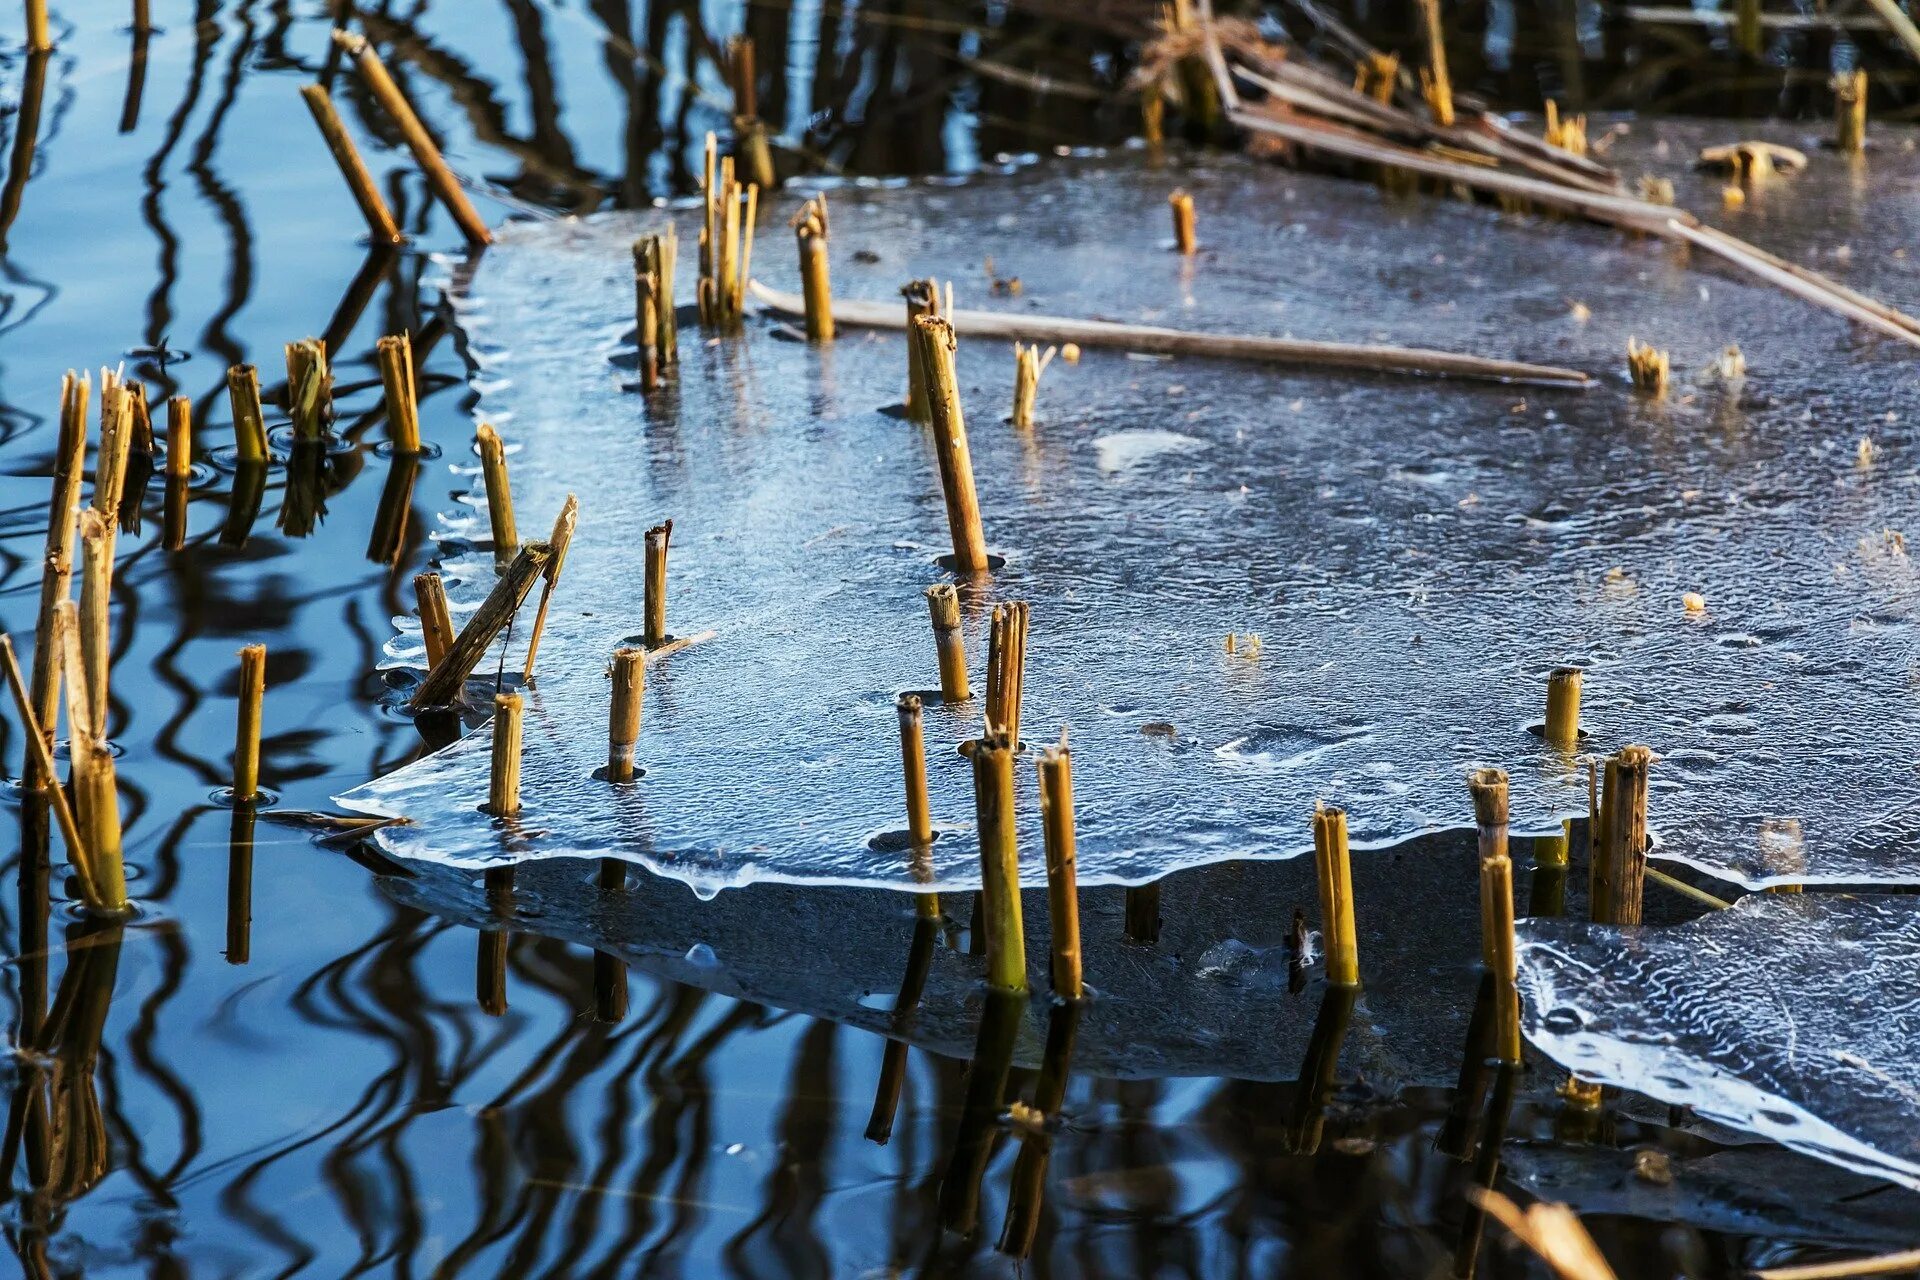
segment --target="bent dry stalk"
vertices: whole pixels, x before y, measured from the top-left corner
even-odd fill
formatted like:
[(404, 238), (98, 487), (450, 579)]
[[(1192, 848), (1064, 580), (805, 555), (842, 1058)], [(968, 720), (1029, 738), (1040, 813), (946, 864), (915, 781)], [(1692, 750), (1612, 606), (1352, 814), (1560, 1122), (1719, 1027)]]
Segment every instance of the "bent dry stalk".
[(954, 329), (945, 318), (928, 315), (915, 319), (912, 340), (916, 345), (927, 382), (934, 442), (952, 541), (955, 572), (969, 575), (988, 571), (989, 564), (957, 382)]
[[(62, 402), (35, 634), (30, 703), (50, 753), (59, 709), (59, 655), (55, 631), (57, 606), (70, 599), (74, 546), (87, 443), (87, 409), (91, 382), (69, 371), (62, 381)], [(43, 787), (53, 774), (40, 768), (40, 754), (30, 752), (22, 783), (31, 790)]]
[(459, 698), (466, 680), (527, 598), (550, 556), (550, 547), (544, 542), (527, 543), (498, 579), (484, 602), (468, 621), (439, 663), (434, 664), (408, 704), (413, 709), (451, 705)]

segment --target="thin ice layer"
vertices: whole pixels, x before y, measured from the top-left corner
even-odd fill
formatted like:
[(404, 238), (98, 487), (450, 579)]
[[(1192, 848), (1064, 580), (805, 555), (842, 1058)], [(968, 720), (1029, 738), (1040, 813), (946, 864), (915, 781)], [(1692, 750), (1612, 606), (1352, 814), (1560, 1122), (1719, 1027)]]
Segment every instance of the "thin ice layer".
[[(1749, 884), (1911, 880), (1920, 706), (1912, 691), (1915, 577), (1899, 533), (1914, 510), (1911, 354), (1763, 286), (1689, 267), (1659, 243), (1434, 199), (1391, 201), (1369, 186), (1224, 157), (1155, 166), (1134, 156), (1061, 160), (956, 184), (850, 188), (832, 193), (834, 287), (845, 297), (885, 298), (912, 276), (955, 277), (958, 304), (1246, 332), (1416, 344), (1588, 368), (1604, 385), (1583, 393), (1094, 353), (1047, 370), (1031, 434), (1006, 425), (1014, 363), (1007, 345), (962, 339), (959, 364), (987, 537), (1007, 565), (964, 595), (976, 688), (994, 600), (1031, 602), (1024, 736), (1041, 742), (1072, 726), (1082, 882), (1142, 882), (1199, 862), (1300, 854), (1316, 798), (1347, 806), (1356, 843), (1385, 844), (1467, 821), (1466, 771), (1487, 762), (1512, 771), (1516, 822), (1534, 828), (1587, 807), (1585, 770), (1531, 736), (1552, 666), (1586, 667), (1589, 746), (1653, 745), (1658, 853)], [(922, 592), (950, 543), (928, 434), (894, 416), (906, 367), (902, 337), (849, 331), (823, 350), (762, 319), (742, 339), (705, 342), (688, 321), (678, 383), (649, 400), (631, 391), (629, 240), (660, 214), (508, 226), (455, 297), (479, 370), (480, 411), (510, 440), (520, 529), (530, 535), (575, 491), (583, 512), (528, 708), (522, 818), (508, 831), (485, 818), (485, 733), (351, 793), (344, 803), (414, 820), (380, 837), (391, 853), (470, 866), (566, 854), (624, 857), (711, 891), (756, 880), (912, 886), (904, 858), (871, 838), (903, 823), (893, 696), (938, 683)], [(1830, 266), (1839, 225), (1857, 265), (1913, 240), (1909, 202), (1868, 196), (1822, 156), (1789, 187), (1756, 195), (1741, 229), (1768, 246)], [(669, 629), (720, 634), (650, 672), (638, 786), (601, 784), (609, 651), (640, 628), (642, 530), (674, 519)], [(953, 748), (978, 730), (978, 700), (927, 712), (934, 813), (955, 834), (933, 851), (940, 888), (977, 884), (969, 769)], [(1613, 158), (1675, 173), (1717, 129), (1664, 127), (1618, 140)], [(1672, 349), (1676, 390), (1656, 406), (1623, 386), (1629, 334)], [(1204, 251), (1189, 261), (1165, 248), (1167, 189), (1195, 192)], [(753, 258), (773, 287), (797, 288), (779, 200)], [(1914, 180), (1920, 161), (1890, 146), (1874, 161), (1880, 191)], [(1854, 280), (1907, 302), (1920, 293), (1901, 263)], [(1752, 373), (1727, 384), (1707, 367), (1737, 341)], [(1031, 764), (1021, 764), (1021, 819), (1037, 848)], [(693, 287), (692, 227), (682, 224), (681, 294)], [(1228, 633), (1260, 635), (1259, 657), (1227, 652)], [(990, 295), (986, 259), (1019, 294)]]
[(1835, 1163), (1920, 1188), (1920, 1004), (1912, 978), (1920, 961), (1920, 900), (1912, 896), (1750, 895), (1731, 908), (1677, 927), (1619, 930), (1557, 921), (1522, 921), (1519, 952), (1524, 1031), (1536, 1046), (1584, 1078), (1680, 1105)]

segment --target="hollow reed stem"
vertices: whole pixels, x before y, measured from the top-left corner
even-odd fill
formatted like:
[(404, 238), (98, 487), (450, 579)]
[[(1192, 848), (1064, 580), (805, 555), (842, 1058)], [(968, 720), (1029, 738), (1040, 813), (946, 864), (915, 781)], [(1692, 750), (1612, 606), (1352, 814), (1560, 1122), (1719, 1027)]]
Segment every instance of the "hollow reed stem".
[(1059, 743), (1044, 750), (1038, 759), (1039, 791), (1046, 859), (1051, 941), (1051, 976), (1054, 995), (1063, 1000), (1079, 1000), (1084, 994), (1075, 861), (1076, 850), (1071, 759), (1064, 731)]
[(916, 322), (921, 316), (942, 314), (941, 297), (938, 282), (931, 278), (909, 282), (901, 291), (905, 300), (908, 367), (908, 387), (905, 411), (910, 421), (930, 424), (932, 414), (924, 357), (916, 336)]
[(1335, 986), (1356, 986), (1360, 983), (1346, 816), (1341, 809), (1317, 805), (1312, 821), (1315, 850), (1315, 861), (1321, 911), (1328, 981)]
[(410, 334), (402, 333), (380, 337), (376, 347), (376, 358), (384, 393), (388, 436), (393, 453), (402, 457), (418, 456), (422, 451), (415, 372)]
[(1500, 1060), (1518, 1065), (1521, 1059), (1515, 962), (1515, 918), (1512, 865), (1508, 850), (1508, 778), (1502, 770), (1483, 768), (1472, 775), (1469, 784), (1475, 811), (1479, 846), (1483, 961), (1494, 982), (1495, 1018), (1495, 1042)]
[(1641, 922), (1647, 846), (1647, 806), (1651, 751), (1643, 745), (1629, 745), (1607, 760), (1591, 863), (1590, 906), (1594, 922), (1633, 926)]
[(227, 376), (229, 399), (235, 437), (236, 454), (239, 462), (264, 464), (268, 456), (268, 445), (257, 369), (253, 365), (241, 364), (230, 367)]
[(971, 696), (964, 639), (957, 589), (951, 584), (938, 584), (925, 591), (936, 641), (942, 702), (948, 704), (966, 701)]
[(267, 650), (264, 644), (251, 644), (239, 650), (240, 662), (236, 738), (232, 790), (235, 804), (251, 803), (260, 797), (260, 759)]
[(968, 744), (973, 771), (982, 871), (981, 901), (987, 929), (987, 973), (989, 986), (997, 990), (1024, 993), (1028, 988), (1019, 884), (1018, 848), (1015, 824), (1013, 774), (1014, 745), (1006, 735), (991, 732)]
[(1545, 741), (1561, 750), (1570, 750), (1578, 744), (1583, 676), (1581, 668), (1561, 667), (1553, 670), (1548, 676), (1544, 733)]
[(952, 541), (955, 571), (964, 574), (984, 573), (989, 566), (957, 380), (955, 360), (956, 343), (952, 327), (944, 318), (929, 315), (915, 319), (912, 339), (917, 346), (926, 378), (935, 446)]
[(1860, 154), (1865, 148), (1868, 93), (1868, 77), (1865, 69), (1857, 69), (1836, 77), (1833, 83), (1835, 94), (1835, 148), (1846, 154)]
[(56, 628), (62, 648), (63, 684), (66, 694), (69, 729), (70, 784), (73, 792), (75, 811), (97, 895), (97, 910), (106, 915), (124, 915), (128, 909), (123, 860), (122, 833), (113, 753), (104, 741), (104, 705), (97, 708), (89, 700), (81, 650), (79, 614), (71, 602), (60, 604)]
[(499, 818), (511, 817), (519, 812), (524, 701), (519, 693), (500, 693), (494, 697), (495, 712), (489, 780), (488, 812)]
[(483, 422), (477, 427), (476, 436), (494, 548), (496, 567), (512, 561), (519, 548), (509, 476), (504, 443), (491, 425)]
[(420, 619), (427, 666), (430, 670), (439, 665), (453, 641), (455, 633), (452, 625), (449, 604), (443, 580), (438, 573), (427, 572), (417, 575), (413, 580)]
[(645, 691), (646, 653), (641, 648), (623, 647), (615, 650), (610, 669), (612, 685), (609, 724), (609, 744), (606, 768), (607, 780), (616, 784), (634, 781), (637, 743), (641, 727)]
[[(55, 631), (57, 606), (70, 598), (80, 490), (85, 468), (89, 379), (69, 373), (63, 378), (61, 411), (42, 570), (31, 675), (30, 702), (50, 753), (58, 714), (60, 658)], [(51, 770), (41, 772), (39, 754), (30, 752), (22, 778), (28, 789), (43, 787), (52, 776)]]
[(293, 424), (295, 441), (317, 442), (325, 436), (331, 412), (332, 382), (325, 345), (319, 338), (310, 338), (286, 345), (288, 415)]
[(113, 525), (96, 510), (90, 508), (80, 514), (79, 532), (81, 544), (82, 582), (79, 613), (82, 666), (90, 707), (103, 726), (108, 708), (111, 653), (110, 607), (116, 541)]
[(669, 520), (647, 530), (644, 536), (644, 618), (643, 641), (648, 649), (658, 648), (667, 642), (666, 617), (667, 568), (673, 522)]
[(384, 197), (339, 117), (327, 88), (320, 84), (307, 84), (300, 89), (322, 137), (367, 225), (374, 244), (397, 245), (405, 240)]

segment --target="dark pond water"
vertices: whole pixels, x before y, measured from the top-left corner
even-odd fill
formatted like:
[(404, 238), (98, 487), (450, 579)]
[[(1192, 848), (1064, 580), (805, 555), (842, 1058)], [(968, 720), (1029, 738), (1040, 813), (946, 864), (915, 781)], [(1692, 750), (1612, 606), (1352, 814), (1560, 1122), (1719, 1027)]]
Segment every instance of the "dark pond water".
[[(243, 547), (222, 543), (230, 475), (207, 467), (178, 551), (163, 550), (158, 512), (121, 547), (111, 732), (118, 747), (136, 921), (121, 931), (83, 924), (36, 873), (45, 815), (13, 801), (0, 991), (14, 1040), (39, 1066), (11, 1071), (3, 1232), (28, 1275), (877, 1275), (903, 1273), (1424, 1276), (1445, 1273), (1470, 1230), (1460, 1192), (1475, 1170), (1441, 1148), (1451, 1099), (1439, 1088), (1383, 1099), (1349, 1078), (1330, 1089), (1212, 1079), (1070, 1079), (1028, 1246), (999, 1249), (1023, 1145), (970, 1109), (968, 1064), (857, 1029), (632, 971), (622, 1009), (594, 952), (527, 933), (505, 942), (416, 905), (346, 853), (279, 825), (247, 826), (212, 798), (227, 779), (238, 646), (270, 646), (265, 778), (287, 808), (306, 809), (423, 751), (413, 726), (387, 709), (375, 669), (461, 479), (475, 396), (438, 288), (459, 238), (352, 79), (335, 92), (414, 248), (373, 256), (295, 89), (329, 66), (327, 4), (167, 2), (136, 37), (125, 4), (60, 4), (52, 56), (19, 55), (16, 5), (0, 25), (0, 133), (9, 148), (0, 200), (0, 624), (30, 634), (60, 376), (65, 369), (119, 365), (223, 427), (228, 364), (280, 368), (282, 342), (325, 334), (349, 425), (376, 406), (375, 338), (408, 328), (423, 347), (422, 430), (442, 455), (419, 476), (396, 554), (370, 562), (368, 538), (389, 470), (364, 431), (333, 459), (324, 520), (300, 540), (278, 528), (276, 487)], [(1133, 108), (1111, 102), (1143, 20), (1140, 6), (881, 4), (630, 5), (622, 0), (445, 0), (372, 9), (360, 18), (462, 171), (482, 184), (486, 217), (636, 204), (689, 190), (703, 132), (726, 127), (730, 100), (713, 54), (744, 29), (762, 49), (761, 111), (784, 140), (782, 166), (876, 174), (965, 171), (998, 153), (1123, 139)], [(1737, 82), (1749, 110), (1824, 112), (1819, 85), (1856, 47), (1818, 32), (1781, 32), (1772, 65), (1745, 64), (1693, 27), (1658, 37), (1589, 6), (1473, 6), (1462, 17), (1462, 83), (1524, 105), (1547, 87), (1599, 106), (1674, 97), (1678, 57), (1712, 68), (1677, 104)], [(1591, 1224), (1625, 1275), (1718, 1275), (1878, 1232), (1870, 1189), (1827, 1181), (1800, 1225), (1721, 1206), (1676, 1226), (1670, 1209), (1617, 1196)], [(1713, 1140), (1609, 1115), (1569, 1183), (1620, 1190), (1613, 1154), (1642, 1141), (1705, 1157)], [(1551, 1106), (1525, 1104), (1510, 1132), (1544, 1142), (1564, 1123)], [(900, 1082), (888, 1141), (868, 1138), (876, 1090)], [(1368, 32), (1411, 31), (1410, 5), (1358, 13)], [(1529, 1274), (1525, 1261), (1488, 1248), (1482, 1275)], [(16, 770), (22, 744), (8, 716), (0, 756)], [(476, 959), (505, 964), (505, 997), (488, 985)], [(985, 1188), (970, 1215), (961, 1191), (984, 1164)], [(1869, 36), (1857, 56), (1892, 62), (1887, 41)], [(1029, 1098), (1040, 1082), (1017, 1067), (1010, 1091)], [(1912, 82), (1890, 74), (1882, 91), (1897, 104)]]

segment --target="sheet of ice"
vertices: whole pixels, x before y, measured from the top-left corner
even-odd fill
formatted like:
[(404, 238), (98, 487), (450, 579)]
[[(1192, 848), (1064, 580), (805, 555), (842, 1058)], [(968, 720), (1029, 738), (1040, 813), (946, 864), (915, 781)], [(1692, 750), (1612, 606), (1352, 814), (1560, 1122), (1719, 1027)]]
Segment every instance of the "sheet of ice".
[[(1219, 858), (1285, 858), (1307, 850), (1314, 799), (1346, 805), (1357, 843), (1380, 845), (1469, 820), (1464, 775), (1483, 762), (1512, 771), (1516, 821), (1529, 828), (1586, 808), (1585, 770), (1531, 736), (1552, 666), (1587, 667), (1586, 725), (1595, 750), (1641, 740), (1661, 752), (1652, 804), (1660, 854), (1747, 883), (1912, 881), (1920, 788), (1914, 571), (1901, 536), (1915, 510), (1913, 355), (1766, 287), (1690, 266), (1660, 244), (1438, 200), (1393, 201), (1360, 182), (1302, 176), (1231, 157), (1154, 163), (1125, 156), (1061, 159), (965, 182), (834, 191), (834, 285), (843, 297), (885, 298), (910, 276), (955, 277), (959, 304), (1237, 331), (1421, 344), (1586, 367), (1604, 383), (1588, 393), (1330, 374), (1091, 351), (1047, 370), (1032, 433), (1009, 428), (1012, 351), (962, 335), (959, 366), (988, 541), (1008, 562), (989, 582), (962, 588), (977, 681), (993, 601), (1031, 602), (1025, 730), (1036, 741), (1073, 726), (1082, 882), (1138, 882)], [(479, 411), (514, 444), (513, 479), (524, 537), (577, 491), (583, 514), (528, 706), (523, 817), (509, 832), (480, 815), (488, 761), (485, 732), (342, 797), (350, 806), (414, 819), (380, 838), (390, 853), (469, 866), (568, 854), (625, 857), (712, 891), (757, 880), (911, 886), (903, 857), (868, 842), (902, 823), (893, 695), (937, 683), (922, 592), (948, 536), (928, 434), (893, 415), (905, 375), (902, 337), (850, 331), (826, 350), (791, 340), (792, 326), (760, 320), (737, 342), (684, 331), (680, 380), (650, 400), (631, 391), (629, 240), (665, 213), (509, 226), (454, 293), (476, 366)], [(1875, 157), (1876, 196), (1822, 155), (1792, 184), (1755, 195), (1740, 230), (1910, 305), (1920, 301), (1913, 263), (1887, 255), (1911, 242), (1920, 159), (1891, 144)], [(720, 633), (651, 672), (637, 786), (600, 784), (607, 654), (640, 626), (640, 532), (674, 518), (670, 629)], [(934, 850), (940, 887), (977, 884), (968, 768), (952, 747), (978, 730), (978, 703), (928, 710), (935, 815), (959, 834)], [(1664, 166), (1691, 194), (1690, 147), (1721, 130), (1638, 127), (1613, 153), (1627, 169)], [(1623, 385), (1629, 334), (1672, 349), (1676, 391), (1651, 405)], [(1163, 248), (1166, 190), (1194, 191), (1209, 251), (1190, 261)], [(794, 255), (774, 200), (753, 262), (775, 287), (794, 288)], [(1736, 341), (1752, 372), (1728, 384), (1702, 372)], [(985, 257), (1024, 283), (1019, 298), (988, 297)], [(1021, 765), (1021, 822), (1038, 846), (1031, 765)], [(1261, 636), (1258, 658), (1226, 652), (1228, 632)], [(682, 293), (692, 290), (692, 227), (683, 224)], [(453, 533), (483, 534), (467, 507)]]
[(1845, 1166), (1920, 1188), (1920, 991), (1920, 898), (1904, 895), (1861, 896), (1824, 894), (1755, 895), (1682, 926), (1627, 931), (1556, 921), (1522, 921), (1518, 964), (1525, 1034), (1534, 1045), (1586, 1079), (1633, 1090)]

